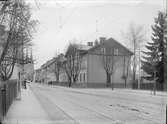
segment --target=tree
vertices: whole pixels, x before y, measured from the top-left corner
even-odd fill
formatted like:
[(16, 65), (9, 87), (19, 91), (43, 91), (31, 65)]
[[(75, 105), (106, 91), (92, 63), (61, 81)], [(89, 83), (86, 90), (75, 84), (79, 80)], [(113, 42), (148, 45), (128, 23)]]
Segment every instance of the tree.
[(0, 75), (1, 79), (5, 81), (9, 79), (12, 75), (15, 64), (16, 63), (23, 63), (18, 53), (22, 52), (22, 55), (24, 50), (24, 48), (30, 45), (30, 42), (32, 38), (32, 33), (34, 30), (34, 26), (35, 26), (37, 21), (31, 19), (30, 7), (23, 1), (21, 0), (15, 0), (11, 1), (5, 1), (0, 3), (1, 8), (0, 12), (1, 26), (2, 24), (5, 28), (6, 26), (7, 31), (5, 31), (7, 34), (7, 38), (2, 41), (1, 42), (1, 46), (0, 46), (2, 50), (0, 56)]
[(54, 69), (53, 67), (52, 72), (54, 72), (56, 77), (56, 81), (59, 82), (60, 72), (63, 67), (64, 55), (62, 54), (57, 55), (54, 59), (55, 60), (54, 65)]
[(126, 80), (125, 81), (125, 89), (127, 86), (127, 81), (129, 74), (130, 58), (129, 56), (126, 61), (126, 57), (128, 56), (124, 55), (123, 58), (123, 74), (122, 79)]
[(158, 14), (158, 18), (157, 16), (154, 21), (155, 23), (152, 27), (152, 32), (153, 30), (152, 37), (152, 41), (148, 42), (147, 43), (146, 47), (148, 51), (143, 51), (144, 54), (142, 63), (144, 64), (142, 66), (143, 70), (149, 75), (146, 77), (144, 77), (148, 80), (154, 80), (154, 78), (156, 78), (156, 82), (160, 84), (161, 84), (161, 88), (163, 89), (164, 77), (165, 70), (164, 69), (164, 62), (165, 58), (164, 49), (166, 46), (166, 40), (164, 40), (164, 23), (165, 21), (164, 14), (163, 12), (159, 12)]
[(65, 56), (66, 58), (66, 60), (64, 64), (64, 69), (68, 78), (69, 86), (70, 88), (73, 82), (75, 83), (78, 79), (79, 73), (80, 73), (81, 65), (81, 59), (80, 52), (79, 52), (77, 44), (71, 43), (70, 45), (69, 43), (68, 49)]
[(56, 77), (56, 81), (59, 82), (59, 78), (61, 66), (62, 63), (58, 60), (55, 62), (54, 72)]
[[(102, 48), (101, 52), (102, 56), (102, 61), (103, 67), (106, 73), (106, 83), (107, 87), (111, 86), (111, 83), (112, 85), (112, 91), (114, 89), (113, 78), (113, 74), (115, 69), (116, 57), (114, 54), (114, 49), (111, 50), (111, 54), (107, 54), (107, 52), (106, 48)], [(112, 75), (112, 79), (111, 78)], [(112, 83), (111, 82), (112, 80)]]
[(133, 80), (135, 83), (136, 79), (136, 69), (138, 61), (140, 61), (140, 55), (138, 59), (137, 57), (137, 52), (140, 52), (140, 48), (142, 43), (145, 41), (146, 41), (146, 36), (145, 38), (146, 32), (145, 34), (143, 26), (139, 26), (132, 23), (133, 24), (130, 24), (128, 31), (127, 35), (126, 33), (126, 38), (132, 45), (133, 43), (133, 55), (134, 53), (133, 60)]

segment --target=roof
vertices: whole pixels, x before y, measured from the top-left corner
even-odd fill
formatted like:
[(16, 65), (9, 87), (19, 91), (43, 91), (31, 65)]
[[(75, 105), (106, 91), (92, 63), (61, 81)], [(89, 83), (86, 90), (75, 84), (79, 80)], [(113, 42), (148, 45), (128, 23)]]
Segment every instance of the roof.
[(122, 44), (116, 40), (112, 38), (108, 38), (110, 39), (106, 39), (103, 43), (99, 43), (99, 44), (94, 46), (89, 49), (88, 50), (86, 53), (91, 51), (99, 47), (105, 43), (108, 42), (112, 42), (110, 41), (114, 42), (122, 47), (126, 50), (131, 54), (133, 54), (133, 52)]
[(41, 68), (45, 68), (50, 65), (54, 62), (55, 58), (51, 58), (53, 59), (49, 60), (41, 66)]
[(85, 52), (89, 50), (89, 49), (93, 47), (91, 46), (80, 44), (72, 43), (74, 44), (70, 44), (67, 49), (65, 55), (66, 56), (69, 52), (70, 50), (74, 48), (81, 52)]
[(82, 50), (86, 51), (90, 49), (91, 48), (93, 47), (91, 46), (80, 44), (76, 44), (76, 46), (78, 50)]
[(117, 43), (118, 44), (130, 53), (133, 54), (133, 52), (129, 49), (119, 42), (112, 38), (107, 39), (110, 40), (111, 40)]
[[(125, 49), (126, 50), (132, 55), (133, 55), (133, 52), (129, 49), (116, 40), (112, 38), (108, 38), (110, 39), (106, 39), (103, 43), (100, 43), (94, 46), (90, 46), (81, 44), (74, 44), (77, 49), (81, 51), (82, 54), (87, 54), (88, 52), (93, 50), (99, 47), (105, 43), (108, 42), (114, 42)], [(63, 62), (64, 60), (65, 62), (64, 54), (62, 54), (58, 55), (57, 57), (55, 57), (48, 61), (44, 64), (40, 67), (43, 68), (44, 68), (50, 65), (56, 61), (59, 60)], [(68, 49), (67, 50), (68, 52)]]
[(58, 56), (53, 58), (49, 60), (41, 66), (41, 68), (45, 68), (51, 65), (57, 61), (60, 60), (60, 61), (64, 61), (64, 54), (59, 54)]

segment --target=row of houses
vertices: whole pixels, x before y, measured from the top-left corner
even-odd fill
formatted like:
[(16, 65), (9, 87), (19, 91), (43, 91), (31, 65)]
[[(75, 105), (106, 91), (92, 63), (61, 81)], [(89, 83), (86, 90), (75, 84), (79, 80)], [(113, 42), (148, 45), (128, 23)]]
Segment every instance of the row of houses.
[[(70, 48), (69, 46), (65, 54), (61, 54), (54, 58), (48, 61), (35, 71), (36, 73), (36, 81), (43, 83), (47, 83), (56, 82), (60, 84), (60, 85), (66, 83), (72, 82), (72, 86), (91, 87), (106, 87), (107, 81), (111, 82), (111, 84), (115, 87), (132, 87), (132, 83), (131, 82), (132, 78), (131, 63), (131, 58), (133, 54), (130, 50), (121, 44), (117, 41), (115, 39), (111, 38), (106, 39), (105, 37), (100, 37), (99, 39), (94, 42), (90, 42), (89, 41), (87, 45), (80, 44), (76, 44), (75, 42), (75, 47), (77, 51), (74, 62), (70, 61), (73, 58), (70, 54)], [(74, 68), (75, 73), (71, 74), (71, 76), (74, 75), (78, 78), (73, 78), (70, 80), (69, 74), (68, 74), (70, 70), (69, 69), (72, 65), (69, 66), (69, 64), (74, 64), (76, 65), (79, 60), (78, 66), (75, 66)], [(106, 75), (110, 72), (109, 76)], [(77, 55), (79, 59), (77, 60)], [(77, 73), (78, 70), (78, 75)]]

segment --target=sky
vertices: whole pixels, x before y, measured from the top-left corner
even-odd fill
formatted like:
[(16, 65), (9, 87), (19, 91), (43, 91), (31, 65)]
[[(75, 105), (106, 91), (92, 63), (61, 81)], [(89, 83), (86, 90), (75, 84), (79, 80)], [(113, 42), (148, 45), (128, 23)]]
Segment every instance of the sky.
[(37, 31), (34, 35), (33, 42), (34, 46), (33, 47), (33, 53), (35, 61), (35, 69), (39, 68), (42, 64), (56, 56), (57, 53), (64, 53), (69, 43), (70, 42), (74, 42), (87, 45), (87, 42), (94, 42), (96, 38), (103, 37), (109, 38), (111, 37), (115, 39), (124, 45), (129, 47), (129, 43), (125, 39), (124, 33), (125, 35), (128, 30), (129, 24), (141, 25), (143, 26), (148, 41), (150, 40), (151, 34), (151, 27), (154, 23), (154, 19), (157, 15), (159, 11), (165, 11), (165, 7), (166, 3), (165, 0), (28, 0), (32, 6), (32, 18), (38, 20), (40, 24), (37, 27)]

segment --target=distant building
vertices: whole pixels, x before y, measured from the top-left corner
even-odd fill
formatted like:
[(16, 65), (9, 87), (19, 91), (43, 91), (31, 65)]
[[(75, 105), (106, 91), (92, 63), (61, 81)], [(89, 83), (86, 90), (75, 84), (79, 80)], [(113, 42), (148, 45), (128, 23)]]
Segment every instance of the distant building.
[(36, 72), (35, 76), (35, 80), (38, 82), (47, 84), (48, 83), (51, 81), (56, 81), (56, 77), (54, 71), (56, 60), (56, 58), (52, 58), (52, 59), (48, 61), (40, 67), (40, 69), (35, 70), (35, 74)]

